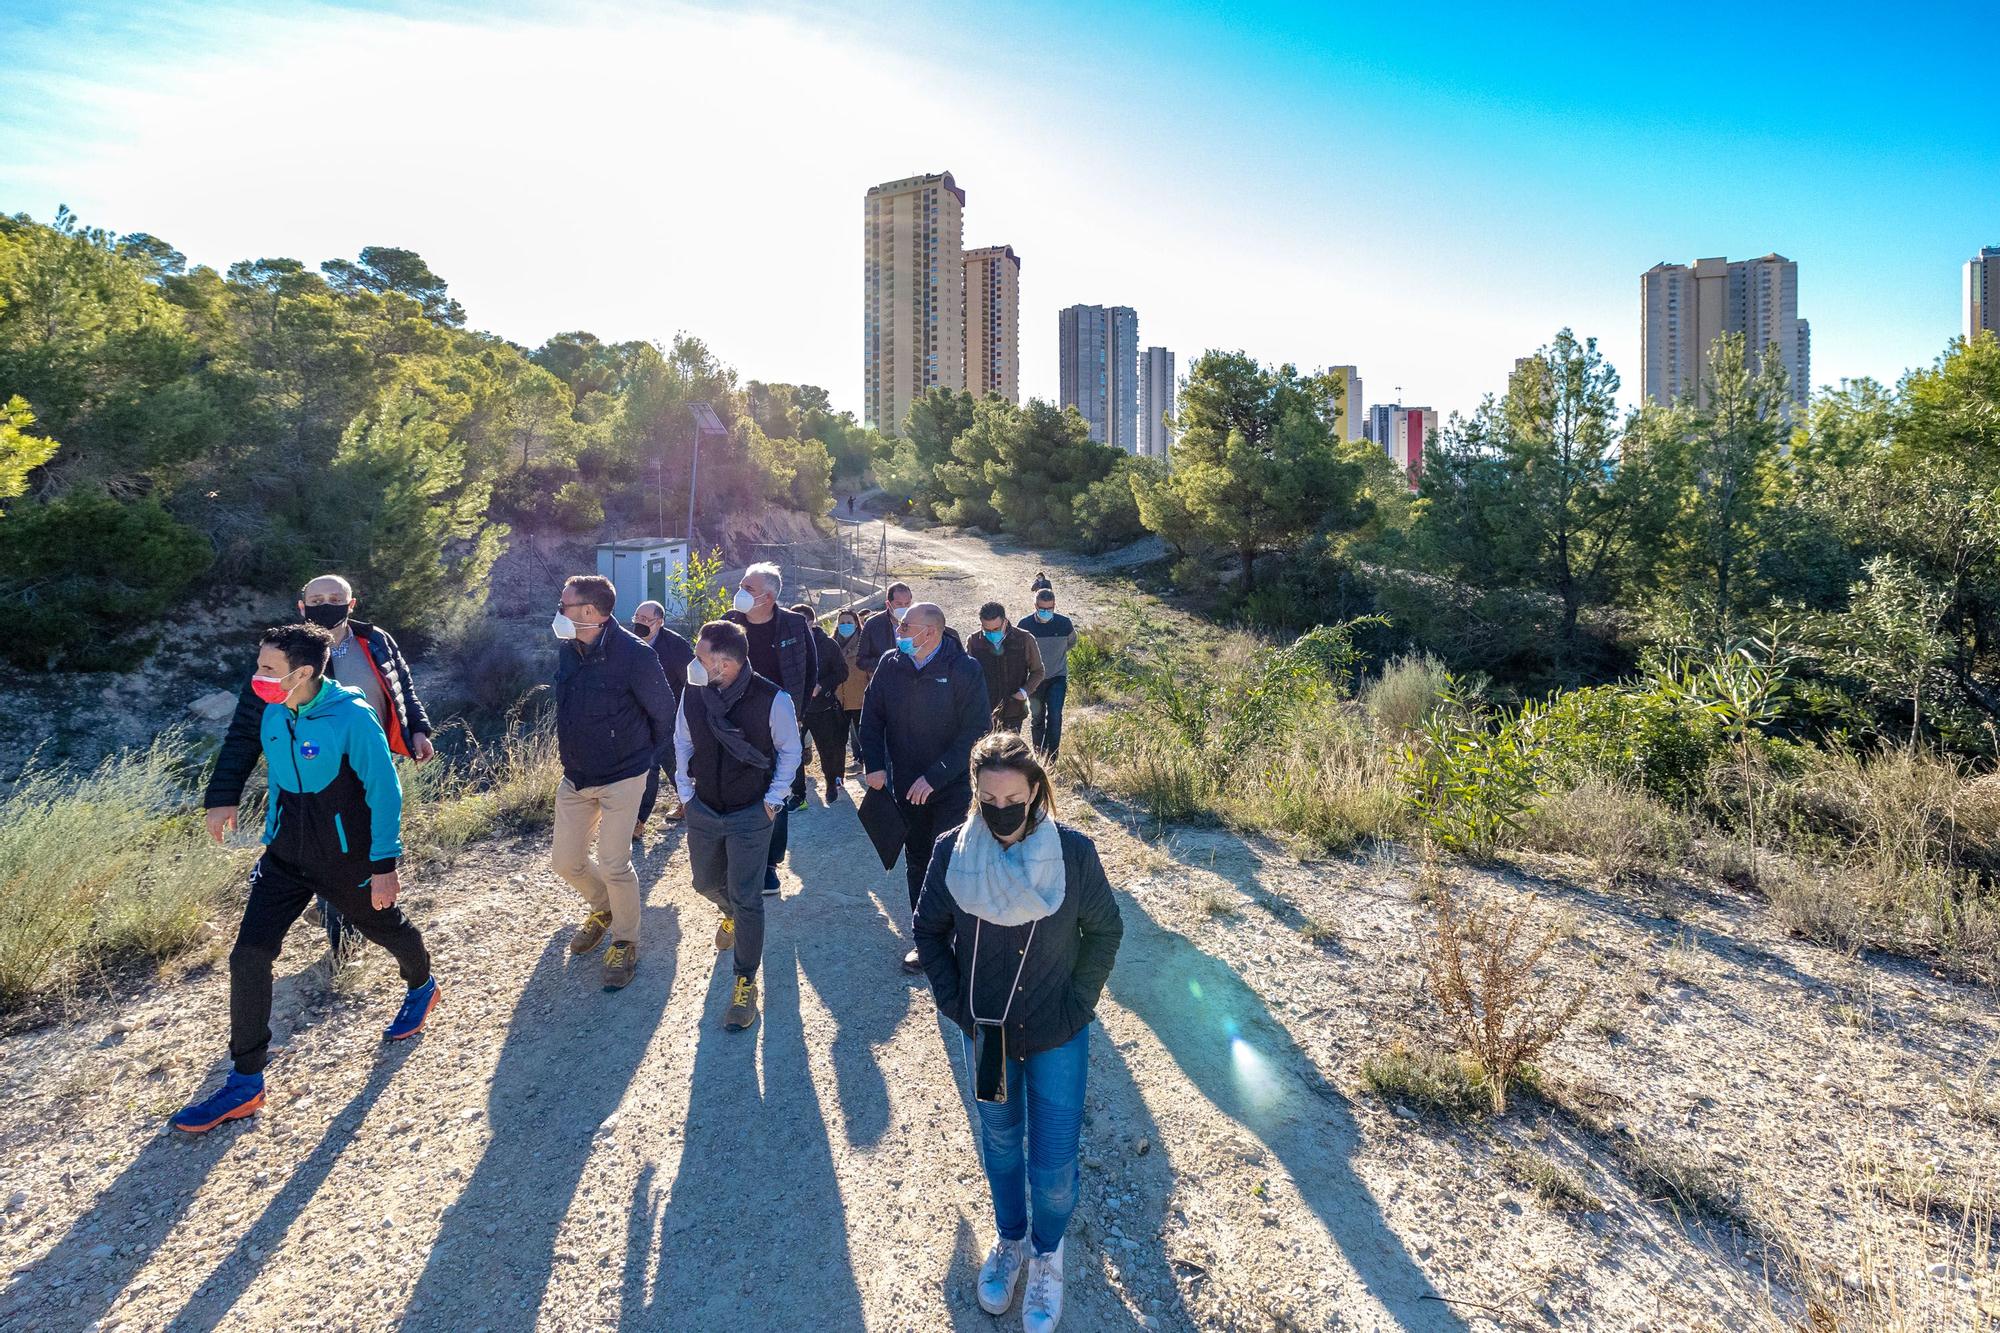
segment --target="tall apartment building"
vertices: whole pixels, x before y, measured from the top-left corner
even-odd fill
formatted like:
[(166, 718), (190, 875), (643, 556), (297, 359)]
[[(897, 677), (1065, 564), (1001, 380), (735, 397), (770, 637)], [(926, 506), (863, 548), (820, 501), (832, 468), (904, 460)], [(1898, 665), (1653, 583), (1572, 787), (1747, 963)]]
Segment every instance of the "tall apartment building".
[(1020, 260), (1009, 244), (971, 249), (964, 254), (965, 388), (976, 399), (996, 394), (1017, 405), (1020, 400), (1019, 324), (1020, 289), (1019, 284)]
[(1176, 378), (1174, 354), (1166, 347), (1147, 347), (1142, 355), (1139, 382), (1139, 425), (1137, 435), (1137, 452), (1146, 456), (1168, 458), (1173, 433), (1168, 422), (1175, 409)]
[(1983, 247), (1976, 256), (1964, 265), (1963, 333), (1969, 342), (1984, 330), (2000, 336), (2000, 247)]
[(1726, 334), (1743, 334), (1752, 366), (1759, 364), (1767, 348), (1775, 345), (1788, 373), (1792, 400), (1803, 407), (1810, 395), (1810, 328), (1797, 314), (1798, 274), (1796, 262), (1774, 253), (1753, 260), (1732, 262), (1720, 257), (1699, 259), (1692, 265), (1659, 263), (1642, 275), (1642, 354), (1644, 395), (1652, 402), (1668, 404), (1693, 391), (1705, 401), (1706, 362), (1712, 342)]
[(963, 230), (964, 194), (948, 171), (883, 183), (868, 190), (865, 200), (864, 411), (866, 422), (889, 434), (900, 434), (910, 404), (928, 388), (940, 385), (956, 389), (967, 383)]
[(1328, 373), (1335, 377), (1341, 388), (1341, 394), (1333, 406), (1333, 424), (1335, 439), (1351, 441), (1364, 438), (1365, 417), (1362, 380), (1355, 365), (1341, 365), (1328, 367)]
[(1428, 437), (1437, 430), (1437, 413), (1431, 408), (1396, 404), (1379, 404), (1370, 409), (1368, 435), (1389, 458), (1404, 469), (1411, 489), (1415, 491), (1421, 476)]
[(1061, 406), (1075, 406), (1089, 425), (1092, 439), (1138, 453), (1138, 320), (1133, 308), (1077, 304), (1059, 312), (1059, 395)]

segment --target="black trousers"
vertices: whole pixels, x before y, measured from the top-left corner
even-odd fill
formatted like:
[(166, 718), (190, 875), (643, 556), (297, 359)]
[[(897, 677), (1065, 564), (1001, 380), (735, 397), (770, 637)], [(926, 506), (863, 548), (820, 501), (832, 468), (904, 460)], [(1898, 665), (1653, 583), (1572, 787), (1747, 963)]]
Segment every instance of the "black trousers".
[(914, 914), (935, 843), (939, 837), (963, 823), (969, 811), (971, 792), (969, 780), (962, 780), (932, 794), (926, 802), (915, 805), (899, 797), (898, 806), (906, 826), (904, 853), (911, 909)]
[[(836, 707), (808, 713), (804, 720), (813, 748), (817, 751), (824, 782), (830, 785), (845, 775), (848, 723), (845, 713)], [(804, 773), (804, 761), (799, 772)]]
[(230, 1051), (238, 1073), (251, 1074), (263, 1071), (269, 1054), (274, 962), (281, 951), (285, 935), (316, 895), (324, 896), (363, 937), (387, 949), (396, 959), (404, 981), (411, 987), (421, 986), (430, 976), (430, 959), (420, 933), (397, 906), (378, 911), (372, 903), (368, 879), (356, 884), (334, 882), (267, 853), (253, 867), (248, 901), (234, 947), (229, 955), (231, 1028)]

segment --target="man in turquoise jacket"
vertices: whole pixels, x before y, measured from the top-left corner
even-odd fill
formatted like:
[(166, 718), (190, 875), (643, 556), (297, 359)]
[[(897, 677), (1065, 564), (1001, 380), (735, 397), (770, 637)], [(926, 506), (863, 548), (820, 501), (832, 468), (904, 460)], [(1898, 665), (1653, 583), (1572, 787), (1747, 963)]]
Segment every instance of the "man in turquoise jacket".
[(332, 636), (314, 624), (289, 624), (263, 633), (252, 688), (265, 703), (259, 729), (269, 783), (263, 853), (252, 872), (248, 902), (230, 958), (231, 1055), (235, 1066), (220, 1091), (175, 1113), (172, 1125), (196, 1134), (256, 1112), (264, 1102), (264, 1069), (269, 1053), (274, 964), (288, 930), (317, 895), (327, 898), (363, 936), (394, 954), (408, 989), (398, 1013), (383, 1035), (391, 1041), (412, 1037), (423, 1027), (439, 993), (421, 934), (397, 906), (402, 796), (387, 737), (361, 693), (326, 677)]

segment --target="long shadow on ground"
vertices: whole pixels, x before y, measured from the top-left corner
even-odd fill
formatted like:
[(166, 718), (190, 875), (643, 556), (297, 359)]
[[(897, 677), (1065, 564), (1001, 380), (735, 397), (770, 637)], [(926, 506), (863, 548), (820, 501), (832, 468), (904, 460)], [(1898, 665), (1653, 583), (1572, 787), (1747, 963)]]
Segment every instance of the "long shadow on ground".
[[(15, 1274), (0, 1297), (0, 1329), (32, 1328), (41, 1333), (91, 1326), (109, 1310), (120, 1293), (143, 1271), (190, 1208), (210, 1170), (237, 1147), (249, 1123), (241, 1121), (196, 1137), (161, 1129), (111, 1185), (104, 1190), (39, 1261)], [(316, 966), (275, 980), (273, 1029), (281, 1046), (295, 1044), (308, 1026), (326, 1019), (333, 1009), (301, 1010), (301, 1005), (324, 988), (324, 972)], [(32, 1302), (51, 1291), (59, 1277), (71, 1293), (66, 1308), (25, 1314)], [(175, 1090), (192, 1097), (211, 1089), (227, 1069), (226, 1060), (219, 1058), (199, 1083)], [(282, 1086), (287, 1064), (281, 1049), (275, 1052), (270, 1075), (274, 1087)], [(216, 1048), (226, 1047), (226, 1009), (217, 1013)], [(74, 1269), (86, 1264), (88, 1277), (78, 1281)], [(92, 1251), (115, 1244), (115, 1252), (99, 1255)], [(385, 1072), (399, 1061), (380, 1066)]]
[(208, 1281), (197, 1289), (168, 1327), (206, 1332), (220, 1326), (264, 1266), (261, 1257), (275, 1254), (287, 1234), (337, 1164), (344, 1149), (412, 1048), (405, 1044), (396, 1046), (374, 1064), (363, 1087), (332, 1117), (316, 1149), (298, 1165), (230, 1253), (217, 1262)]
[(800, 950), (786, 941), (781, 919), (768, 939), (760, 983), (763, 1010), (759, 1028), (728, 1032), (719, 1026), (734, 976), (725, 956), (719, 959), (705, 992), (678, 1173), (663, 1195), (649, 1171), (640, 1176), (629, 1213), (620, 1328), (717, 1329), (739, 1327), (863, 1328), (865, 1320), (847, 1241), (847, 1221), (819, 1094), (813, 1083), (800, 1006)]
[(646, 907), (642, 919), (642, 962), (633, 982), (620, 992), (602, 992), (597, 981), (602, 952), (573, 960), (567, 950), (568, 927), (550, 937), (516, 1004), (490, 1087), (488, 1147), (444, 1222), (407, 1308), (416, 1311), (405, 1326), (454, 1330), (484, 1327), (495, 1332), (536, 1327), (554, 1262), (555, 1243), (591, 1155), (597, 1129), (622, 1102), (660, 1022), (674, 981), (680, 932), (677, 909)]
[(1463, 1327), (1384, 1219), (1368, 1189), (1347, 1164), (1359, 1137), (1346, 1099), (1323, 1079), (1258, 997), (1231, 968), (1153, 920), (1133, 897), (1120, 895), (1125, 927), (1123, 957), (1145, 954), (1149, 965), (1115, 968), (1108, 986), (1113, 997), (1149, 1027), (1201, 1094), (1250, 1133), (1280, 1161), (1367, 1291), (1403, 1329), (1449, 1329)]

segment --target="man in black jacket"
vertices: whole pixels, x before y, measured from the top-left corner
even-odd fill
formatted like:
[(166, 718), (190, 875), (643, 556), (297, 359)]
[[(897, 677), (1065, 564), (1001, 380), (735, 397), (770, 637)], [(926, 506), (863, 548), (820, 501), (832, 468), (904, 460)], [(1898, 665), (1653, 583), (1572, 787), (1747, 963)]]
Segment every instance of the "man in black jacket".
[[(818, 665), (815, 689), (805, 705), (799, 722), (811, 740), (811, 747), (819, 752), (825, 784), (825, 801), (830, 806), (837, 797), (846, 762), (846, 719), (839, 703), (839, 690), (851, 671), (839, 645), (817, 623), (808, 604), (798, 603), (791, 609), (807, 621), (814, 642)], [(805, 774), (809, 751), (802, 756), (798, 771), (802, 779)]]
[[(391, 752), (424, 763), (434, 756), (428, 715), (417, 694), (409, 667), (393, 636), (382, 627), (350, 618), (357, 600), (349, 582), (342, 576), (327, 573), (305, 583), (296, 604), (301, 619), (328, 631), (334, 641), (327, 674), (337, 682), (360, 691), (383, 727)], [(236, 821), (242, 793), (262, 751), (259, 730), (266, 706), (246, 679), (202, 798), (209, 832), (218, 843)], [(330, 901), (321, 896), (317, 905), (336, 968), (354, 953), (359, 936)]]
[[(972, 748), (988, 730), (990, 716), (983, 674), (978, 664), (945, 631), (944, 611), (933, 603), (913, 604), (903, 619), (898, 650), (879, 659), (864, 698), (860, 728), (865, 785), (889, 792), (896, 799), (907, 831), (903, 851), (910, 904), (914, 913), (934, 844), (939, 836), (963, 822), (971, 803), (969, 760)], [(903, 957), (905, 971), (921, 970), (914, 947)]]
[(764, 918), (761, 888), (767, 861), (767, 845), (801, 756), (798, 727), (789, 694), (749, 667), (747, 641), (740, 626), (720, 620), (703, 626), (696, 647), (708, 683), (685, 691), (675, 730), (676, 784), (686, 811), (689, 856), (695, 890), (719, 907), (723, 917), (716, 934), (717, 951), (732, 951), (736, 979), (723, 1025), (732, 1031), (749, 1027), (757, 1013), (756, 978), (763, 948)]
[[(688, 664), (695, 660), (692, 647), (684, 637), (666, 627), (666, 608), (659, 601), (647, 600), (635, 608), (631, 621), (633, 633), (653, 647), (660, 660), (677, 709), (686, 686)], [(634, 842), (638, 841), (657, 801), (661, 768), (671, 771), (674, 760), (670, 752), (663, 749), (653, 769), (648, 771), (646, 787), (634, 827)], [(662, 817), (670, 820), (679, 818), (681, 813), (675, 801)]]
[(884, 609), (866, 618), (860, 631), (858, 662), (865, 673), (871, 674), (884, 655), (894, 650), (902, 621), (915, 598), (909, 584), (900, 581), (890, 584), (886, 592)]
[[(801, 714), (814, 689), (819, 667), (809, 620), (777, 604), (783, 588), (782, 572), (772, 563), (751, 564), (741, 577), (732, 608), (723, 618), (745, 629), (751, 668), (776, 684), (791, 697), (795, 712)], [(787, 805), (775, 819), (763, 892), (767, 896), (778, 895), (780, 884), (777, 868), (787, 852), (789, 812), (804, 805), (803, 773), (795, 775)]]
[(614, 618), (615, 588), (607, 578), (577, 574), (566, 581), (551, 629), (565, 644), (558, 654), (555, 690), (558, 750), (563, 776), (556, 793), (551, 867), (582, 894), (592, 909), (569, 943), (572, 954), (588, 954), (609, 931), (613, 940), (602, 963), (604, 988), (618, 990), (631, 981), (639, 958), (640, 888), (631, 860), (631, 829), (644, 791), (646, 774), (673, 735), (674, 700), (658, 655)]

